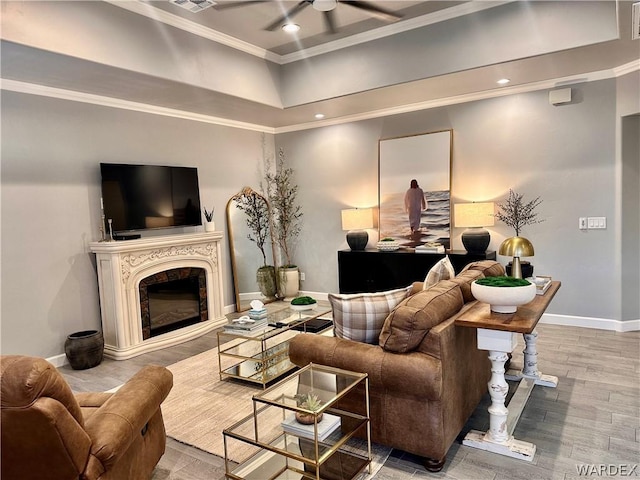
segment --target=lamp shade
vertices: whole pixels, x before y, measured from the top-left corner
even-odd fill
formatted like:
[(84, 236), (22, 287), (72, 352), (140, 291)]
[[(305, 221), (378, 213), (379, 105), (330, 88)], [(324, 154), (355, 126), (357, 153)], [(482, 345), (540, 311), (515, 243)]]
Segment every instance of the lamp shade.
[(534, 255), (534, 248), (530, 241), (523, 237), (516, 237), (507, 238), (501, 245), (499, 251), (500, 255), (516, 257), (526, 257)]
[(454, 204), (454, 217), (455, 227), (467, 228), (493, 226), (495, 222), (494, 215), (494, 202), (486, 202), (482, 203), (472, 203)]
[(348, 231), (346, 238), (349, 245), (352, 250), (364, 250), (368, 242), (368, 234), (365, 229), (373, 228), (373, 209), (369, 208), (365, 208), (361, 209), (345, 209), (341, 211), (342, 219), (342, 229)]
[(342, 221), (342, 229), (346, 231), (368, 229), (373, 228), (373, 209), (368, 208), (359, 209), (355, 208), (353, 209), (345, 209), (341, 211)]

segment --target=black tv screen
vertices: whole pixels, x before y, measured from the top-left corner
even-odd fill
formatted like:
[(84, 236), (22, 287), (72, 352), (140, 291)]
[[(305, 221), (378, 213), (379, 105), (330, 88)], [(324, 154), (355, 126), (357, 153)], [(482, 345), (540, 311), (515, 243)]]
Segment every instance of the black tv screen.
[(111, 219), (113, 232), (122, 232), (175, 227), (201, 225), (201, 212), (197, 169), (192, 167), (181, 167), (101, 163), (102, 191), (102, 202), (105, 218), (105, 229), (109, 231), (108, 219)]

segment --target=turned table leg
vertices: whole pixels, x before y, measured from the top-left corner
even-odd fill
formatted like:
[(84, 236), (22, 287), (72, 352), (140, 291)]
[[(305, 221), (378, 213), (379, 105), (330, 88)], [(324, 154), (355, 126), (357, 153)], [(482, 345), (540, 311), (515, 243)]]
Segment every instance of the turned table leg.
[(542, 374), (538, 369), (538, 361), (537, 344), (538, 334), (535, 329), (529, 334), (523, 334), (525, 345), (523, 352), (524, 358), (524, 365), (522, 371), (513, 370), (509, 370), (506, 375), (507, 379), (516, 381), (526, 377), (534, 380), (536, 385), (553, 387), (557, 387), (558, 382), (558, 378), (554, 376)]

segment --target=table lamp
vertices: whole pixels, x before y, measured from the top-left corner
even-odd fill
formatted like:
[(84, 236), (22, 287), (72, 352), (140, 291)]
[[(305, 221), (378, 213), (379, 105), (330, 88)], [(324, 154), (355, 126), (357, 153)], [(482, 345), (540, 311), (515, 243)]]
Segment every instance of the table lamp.
[(467, 203), (454, 205), (454, 217), (455, 227), (467, 228), (462, 235), (462, 242), (467, 252), (479, 254), (486, 251), (490, 242), (490, 233), (482, 227), (490, 226), (494, 225), (494, 202), (485, 202), (483, 203)]
[(368, 241), (368, 234), (364, 229), (373, 228), (373, 211), (371, 208), (355, 209), (345, 209), (341, 211), (342, 221), (342, 229), (348, 232), (346, 236), (347, 243), (352, 250), (364, 250)]
[(534, 247), (528, 239), (516, 236), (506, 239), (501, 245), (499, 251), (499, 255), (509, 256), (513, 256), (512, 265), (512, 269), (511, 276), (515, 278), (522, 278), (522, 271), (520, 257), (534, 256)]

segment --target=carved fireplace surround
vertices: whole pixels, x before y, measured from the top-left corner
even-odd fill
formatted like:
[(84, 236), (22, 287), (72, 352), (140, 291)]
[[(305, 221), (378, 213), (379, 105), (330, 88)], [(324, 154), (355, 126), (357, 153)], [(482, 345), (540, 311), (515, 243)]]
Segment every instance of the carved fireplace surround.
[[(221, 244), (222, 234), (218, 232), (201, 232), (191, 234), (151, 237), (134, 240), (90, 243), (90, 250), (96, 254), (103, 334), (105, 342), (105, 356), (119, 360), (131, 358), (140, 354), (178, 344), (205, 334), (226, 322), (223, 312), (223, 275), (221, 261)], [(150, 338), (144, 339), (140, 303), (140, 282), (151, 275), (170, 270), (185, 267), (201, 268), (205, 271), (207, 304), (206, 313), (209, 318), (194, 324)]]

